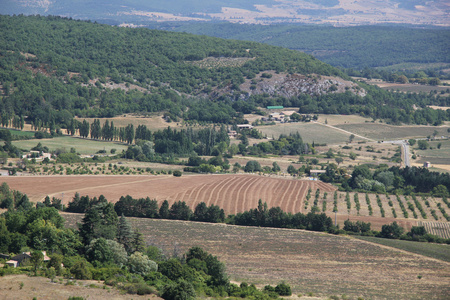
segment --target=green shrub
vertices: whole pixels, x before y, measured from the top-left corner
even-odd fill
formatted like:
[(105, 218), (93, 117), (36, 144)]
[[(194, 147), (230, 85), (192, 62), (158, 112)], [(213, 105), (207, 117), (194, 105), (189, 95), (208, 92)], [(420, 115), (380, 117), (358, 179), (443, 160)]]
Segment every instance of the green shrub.
[(181, 280), (174, 284), (168, 285), (165, 287), (161, 296), (163, 299), (170, 300), (184, 300), (195, 299), (196, 295), (194, 288), (191, 283), (187, 282), (183, 280)]
[(279, 283), (275, 288), (275, 292), (279, 294), (281, 296), (291, 296), (292, 294), (292, 293), (291, 289), (289, 285), (285, 283)]

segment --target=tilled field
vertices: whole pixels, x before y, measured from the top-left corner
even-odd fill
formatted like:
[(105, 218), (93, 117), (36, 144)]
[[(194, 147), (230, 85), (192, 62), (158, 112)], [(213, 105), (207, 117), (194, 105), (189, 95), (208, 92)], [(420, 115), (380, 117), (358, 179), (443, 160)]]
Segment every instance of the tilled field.
[(294, 213), (302, 211), (303, 203), (308, 189), (331, 193), (336, 189), (331, 185), (318, 181), (288, 179), (253, 175), (193, 175), (180, 177), (166, 176), (40, 176), (6, 177), (1, 180), (7, 182), (10, 188), (26, 193), (32, 201), (42, 201), (46, 196), (63, 198), (63, 203), (67, 204), (73, 197), (76, 192), (93, 197), (103, 195), (111, 202), (117, 202), (121, 196), (129, 195), (135, 198), (149, 197), (159, 201), (168, 200), (170, 204), (176, 201), (185, 201), (193, 210), (199, 202), (204, 202), (208, 205), (214, 204), (224, 209), (227, 214), (232, 214), (257, 207), (259, 199), (267, 203), (269, 207), (280, 206), (283, 210)]

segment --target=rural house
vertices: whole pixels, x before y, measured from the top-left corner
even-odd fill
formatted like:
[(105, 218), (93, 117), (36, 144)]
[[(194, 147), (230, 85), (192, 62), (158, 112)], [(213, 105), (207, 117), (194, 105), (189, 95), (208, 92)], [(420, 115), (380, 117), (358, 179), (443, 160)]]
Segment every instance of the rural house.
[[(29, 260), (31, 257), (31, 252), (24, 252), (21, 254), (17, 255), (13, 257), (8, 261), (5, 263), (8, 265), (15, 268), (21, 265), (21, 263), (25, 260)], [(44, 256), (44, 262), (46, 262), (50, 261), (50, 258), (46, 255), (46, 251), (42, 251), (42, 252)]]

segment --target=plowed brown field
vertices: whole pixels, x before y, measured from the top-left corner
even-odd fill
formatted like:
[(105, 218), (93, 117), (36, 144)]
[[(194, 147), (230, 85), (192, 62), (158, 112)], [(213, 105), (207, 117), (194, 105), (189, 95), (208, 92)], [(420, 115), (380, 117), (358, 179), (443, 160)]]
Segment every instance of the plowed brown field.
[(240, 212), (257, 207), (259, 198), (270, 207), (280, 206), (284, 211), (296, 213), (302, 211), (303, 203), (309, 188), (314, 192), (318, 189), (322, 192), (332, 192), (337, 189), (331, 185), (318, 181), (298, 180), (252, 175), (195, 175), (182, 177), (164, 176), (52, 176), (6, 177), (0, 179), (5, 182), (13, 189), (27, 194), (31, 201), (42, 201), (46, 195), (62, 198), (65, 205), (73, 198), (76, 192), (93, 197), (103, 195), (111, 202), (117, 202), (121, 196), (129, 195), (135, 198), (148, 197), (159, 201), (168, 200), (170, 204), (176, 201), (184, 201), (193, 209), (198, 203), (204, 202), (208, 205), (214, 204), (224, 209), (227, 214)]

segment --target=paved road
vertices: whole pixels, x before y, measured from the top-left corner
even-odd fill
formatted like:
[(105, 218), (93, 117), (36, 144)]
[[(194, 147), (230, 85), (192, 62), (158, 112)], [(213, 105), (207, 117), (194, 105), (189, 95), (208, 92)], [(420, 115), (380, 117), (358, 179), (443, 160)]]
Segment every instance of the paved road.
[(402, 155), (404, 166), (411, 167), (410, 161), (409, 150), (409, 143), (405, 140), (393, 140), (391, 141), (383, 141), (383, 143), (396, 144), (398, 144), (402, 146)]

